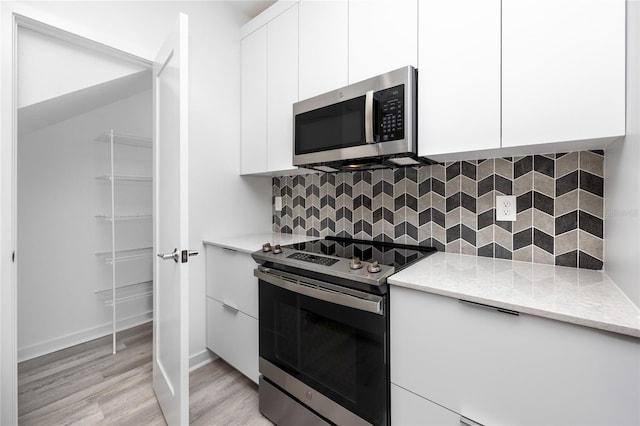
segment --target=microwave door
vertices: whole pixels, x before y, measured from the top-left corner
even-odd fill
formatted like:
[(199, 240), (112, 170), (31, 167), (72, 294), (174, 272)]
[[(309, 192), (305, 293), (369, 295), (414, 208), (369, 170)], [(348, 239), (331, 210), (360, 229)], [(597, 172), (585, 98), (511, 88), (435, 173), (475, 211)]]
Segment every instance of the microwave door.
[(294, 134), (294, 165), (313, 164), (377, 156), (378, 152), (375, 142), (375, 98), (373, 90), (357, 97), (304, 112), (300, 112), (295, 115)]

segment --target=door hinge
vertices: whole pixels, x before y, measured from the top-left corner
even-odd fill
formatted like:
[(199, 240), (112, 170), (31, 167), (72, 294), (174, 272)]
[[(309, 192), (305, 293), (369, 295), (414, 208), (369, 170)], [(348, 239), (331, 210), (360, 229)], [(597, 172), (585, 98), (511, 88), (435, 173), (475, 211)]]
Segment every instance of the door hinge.
[(12, 254), (12, 263), (15, 263), (15, 251), (13, 251)]

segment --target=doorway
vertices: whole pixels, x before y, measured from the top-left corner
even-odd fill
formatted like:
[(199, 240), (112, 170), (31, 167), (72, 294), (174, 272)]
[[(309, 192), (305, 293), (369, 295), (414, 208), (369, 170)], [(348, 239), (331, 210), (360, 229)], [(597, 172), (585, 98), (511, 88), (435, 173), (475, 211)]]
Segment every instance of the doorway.
[(151, 65), (123, 56), (98, 51), (79, 39), (56, 37), (42, 27), (18, 26), (16, 179), (17, 221), (17, 322), (18, 362), (30, 359), (111, 334), (113, 354), (119, 350), (116, 332), (149, 322), (153, 319), (152, 288), (152, 135), (153, 117)]

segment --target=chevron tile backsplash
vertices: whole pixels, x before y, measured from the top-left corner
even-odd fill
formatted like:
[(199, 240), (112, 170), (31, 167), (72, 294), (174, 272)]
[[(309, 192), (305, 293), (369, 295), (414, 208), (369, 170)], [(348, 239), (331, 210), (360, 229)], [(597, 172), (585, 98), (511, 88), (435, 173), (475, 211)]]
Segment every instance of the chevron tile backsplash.
[[(433, 245), (441, 251), (601, 270), (603, 266), (604, 151), (583, 151), (568, 153), (454, 162), (429, 166), (367, 171), (275, 177), (272, 183), (273, 197), (282, 196), (283, 207), (280, 212), (273, 211), (273, 231), (278, 232), (304, 234), (321, 237), (332, 235), (414, 244)], [(496, 195), (515, 195), (517, 200), (517, 220), (513, 222), (496, 221), (495, 200)]]

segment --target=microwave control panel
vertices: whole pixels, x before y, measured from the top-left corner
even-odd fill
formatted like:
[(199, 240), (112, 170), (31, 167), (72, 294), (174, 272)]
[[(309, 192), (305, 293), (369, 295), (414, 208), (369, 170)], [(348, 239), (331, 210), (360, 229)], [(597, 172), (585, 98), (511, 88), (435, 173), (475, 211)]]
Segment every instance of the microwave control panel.
[(377, 106), (377, 124), (378, 122), (377, 142), (383, 142), (404, 139), (405, 135), (404, 104), (404, 85), (401, 85), (375, 92), (374, 96)]

